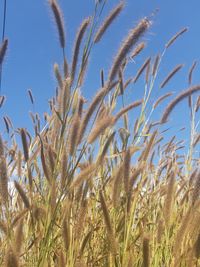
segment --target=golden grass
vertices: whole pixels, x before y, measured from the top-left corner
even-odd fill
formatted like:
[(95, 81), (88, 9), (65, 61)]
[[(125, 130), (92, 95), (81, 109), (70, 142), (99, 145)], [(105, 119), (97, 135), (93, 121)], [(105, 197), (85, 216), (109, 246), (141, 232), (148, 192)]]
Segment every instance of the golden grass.
[[(181, 35), (188, 29), (185, 28), (173, 37), (166, 45), (162, 54), (158, 54), (152, 64), (149, 57), (136, 76), (138, 78), (145, 69), (147, 71), (145, 79), (145, 93), (142, 100), (136, 101), (117, 110), (119, 98), (125, 99), (124, 90), (138, 80), (131, 78), (125, 79), (126, 64), (131, 64), (131, 57), (135, 58), (147, 46), (143, 41), (133, 48), (152, 23), (146, 18), (142, 19), (131, 31), (121, 46), (108, 73), (108, 79), (105, 80), (104, 70), (100, 71), (102, 86), (87, 105), (80, 89), (93, 45), (100, 40), (104, 32), (121, 11), (124, 5), (120, 3), (110, 14), (100, 28), (95, 22), (95, 16), (83, 21), (77, 35), (72, 57), (71, 69), (68, 68), (67, 58), (63, 58), (64, 72), (60, 72), (58, 64), (53, 65), (58, 84), (57, 94), (50, 102), (51, 112), (45, 114), (45, 125), (42, 129), (42, 120), (37, 113), (30, 113), (34, 131), (32, 137), (24, 127), (15, 132), (8, 116), (4, 117), (5, 125), (11, 140), (7, 143), (0, 135), (0, 266), (47, 267), (51, 266), (66, 267), (140, 267), (200, 266), (200, 232), (199, 221), (200, 217), (199, 158), (195, 158), (194, 150), (198, 148), (200, 138), (194, 120), (200, 105), (199, 97), (192, 108), (191, 123), (192, 127), (189, 153), (181, 153), (182, 141), (178, 140), (174, 132), (172, 137), (167, 136), (167, 130), (159, 127), (167, 120), (178, 103), (192, 94), (199, 92), (200, 85), (192, 86), (173, 99), (165, 109), (160, 122), (155, 122), (151, 115), (172, 93), (170, 92), (153, 100), (154, 104), (151, 108), (153, 87), (166, 49)], [(51, 0), (50, 3), (59, 32), (61, 50), (65, 48), (65, 38), (63, 16), (56, 0)], [(1, 48), (1, 60), (3, 61), (6, 43)], [(193, 66), (189, 74), (189, 83), (192, 83)], [(28, 91), (31, 102), (34, 103), (32, 92)], [(103, 3), (99, 1), (96, 8), (101, 8)], [(140, 109), (136, 116), (135, 107)], [(133, 112), (135, 116), (129, 116), (129, 112)], [(13, 188), (9, 188), (13, 182)], [(19, 138), (20, 144), (16, 143)]]

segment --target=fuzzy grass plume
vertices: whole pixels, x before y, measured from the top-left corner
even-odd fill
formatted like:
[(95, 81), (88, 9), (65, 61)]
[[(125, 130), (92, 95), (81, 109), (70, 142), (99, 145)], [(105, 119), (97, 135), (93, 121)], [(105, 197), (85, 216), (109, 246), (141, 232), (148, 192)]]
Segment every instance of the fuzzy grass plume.
[[(187, 27), (180, 31), (164, 46), (163, 51), (152, 55), (144, 55), (147, 59), (141, 68), (135, 57), (145, 49), (148, 54), (147, 42), (140, 41), (151, 25), (150, 18), (143, 18), (130, 32), (118, 51), (110, 70), (106, 66), (102, 66), (97, 71), (100, 75), (100, 89), (94, 92), (91, 101), (85, 97), (88, 85), (83, 85), (83, 78), (86, 74), (85, 69), (89, 65), (92, 51), (97, 42), (101, 40), (108, 27), (119, 14), (124, 6), (122, 1), (112, 10), (103, 23), (99, 26), (99, 17), (104, 10), (107, 1), (96, 1), (94, 15), (84, 20), (77, 32), (75, 43), (71, 57), (71, 69), (64, 54), (62, 65), (54, 64), (54, 74), (58, 85), (55, 96), (49, 101), (50, 109), (43, 115), (36, 113), (32, 91), (28, 91), (33, 110), (30, 114), (33, 129), (25, 127), (15, 129), (10, 118), (4, 114), (2, 119), (4, 128), (0, 136), (0, 266), (37, 266), (79, 267), (89, 266), (102, 267), (106, 266), (117, 267), (200, 266), (200, 232), (199, 221), (200, 207), (199, 152), (200, 140), (199, 129), (200, 85), (191, 86), (195, 64), (191, 67), (187, 78), (190, 87), (176, 96), (171, 102), (167, 99), (172, 96), (172, 92), (161, 95), (156, 83), (164, 55), (179, 36), (186, 32)], [(192, 95), (190, 117), (191, 125), (177, 130), (171, 125), (165, 127), (164, 123), (173, 115), (177, 123), (175, 108), (180, 102)], [(63, 14), (56, 0), (50, 2), (59, 34), (61, 48), (65, 49), (65, 38)], [(139, 70), (135, 80), (144, 79), (145, 83), (135, 84), (129, 70)], [(0, 55), (1, 63), (4, 59), (7, 45), (5, 41), (1, 46)], [(180, 65), (163, 82), (164, 86), (180, 68)], [(184, 135), (184, 129), (190, 127), (190, 135)], [(1, 96), (0, 103), (2, 109), (5, 97)], [(154, 120), (161, 111), (161, 121)], [(188, 116), (183, 109), (181, 115)], [(140, 76), (145, 72), (145, 77)], [(133, 94), (129, 94), (133, 88)], [(184, 140), (180, 139), (180, 133)]]

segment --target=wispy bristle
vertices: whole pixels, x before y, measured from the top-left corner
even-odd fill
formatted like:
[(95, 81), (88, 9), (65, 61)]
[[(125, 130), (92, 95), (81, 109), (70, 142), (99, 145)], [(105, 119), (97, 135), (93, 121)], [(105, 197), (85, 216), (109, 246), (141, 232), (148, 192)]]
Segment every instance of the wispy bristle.
[(44, 174), (48, 182), (51, 183), (49, 172), (49, 170), (46, 163), (46, 159), (45, 157), (43, 144), (41, 142), (41, 148), (40, 152), (41, 152), (40, 154), (42, 166)]
[(67, 176), (67, 171), (68, 159), (66, 151), (64, 150), (62, 154), (61, 165), (61, 176), (60, 180), (61, 188), (63, 189), (65, 186), (65, 184)]
[(124, 93), (124, 86), (123, 75), (123, 71), (121, 67), (119, 70), (119, 83), (120, 95), (123, 95)]
[(101, 87), (103, 88), (105, 83), (104, 82), (104, 70), (102, 69), (100, 74), (101, 76)]
[(71, 80), (72, 79), (68, 78), (63, 82), (63, 87), (60, 93), (60, 110), (62, 114), (63, 118), (64, 118), (69, 106), (70, 100), (70, 91), (71, 87), (70, 89)]
[(158, 98), (157, 100), (153, 105), (153, 109), (154, 109), (164, 100), (168, 97), (172, 95), (174, 93), (170, 92), (168, 93), (167, 93), (164, 95)]
[(158, 67), (158, 66), (160, 62), (160, 54), (158, 54), (155, 59), (152, 70), (152, 76), (155, 77)]
[(63, 81), (62, 76), (60, 72), (59, 67), (57, 63), (55, 63), (54, 66), (54, 73), (58, 83), (60, 89), (63, 89)]
[(81, 119), (83, 111), (83, 106), (85, 102), (85, 99), (82, 97), (80, 97), (79, 101), (78, 110), (78, 114)]
[(105, 202), (104, 197), (102, 192), (101, 191), (99, 192), (100, 200), (101, 204), (103, 213), (104, 215), (105, 223), (108, 230), (108, 232), (112, 232), (112, 228), (109, 214), (106, 203)]
[(96, 164), (94, 163), (91, 164), (78, 174), (77, 177), (75, 177), (73, 182), (71, 186), (72, 189), (76, 188), (75, 187), (80, 185), (82, 181), (86, 180), (90, 178), (92, 173), (94, 172), (96, 168)]
[(80, 117), (78, 113), (74, 115), (73, 120), (70, 131), (69, 142), (69, 154), (72, 155), (73, 155), (74, 151), (76, 148), (78, 135), (80, 123)]
[(146, 161), (153, 146), (157, 135), (157, 131), (154, 131), (146, 147), (145, 148), (145, 149), (142, 154), (140, 158), (139, 157), (139, 161), (144, 160), (142, 161)]
[(197, 64), (197, 61), (194, 61), (189, 71), (188, 78), (188, 82), (190, 86), (192, 84), (192, 80), (193, 72)]
[(19, 221), (19, 220), (23, 218), (28, 211), (28, 209), (24, 209), (16, 215), (12, 220), (12, 227), (15, 227), (16, 225)]
[(171, 46), (179, 36), (180, 36), (184, 33), (188, 31), (188, 28), (186, 27), (184, 28), (174, 35), (165, 46), (167, 48)]
[(195, 112), (199, 112), (198, 111), (200, 107), (200, 95), (197, 99), (196, 104)]
[(64, 78), (67, 79), (69, 75), (69, 70), (68, 63), (66, 58), (64, 58), (63, 68), (64, 74)]
[(193, 144), (194, 148), (200, 141), (200, 134), (198, 134), (195, 139)]
[(142, 104), (142, 100), (137, 100), (139, 101), (136, 101), (133, 103), (125, 107), (118, 112), (115, 117), (115, 122), (124, 114), (130, 110), (141, 105)]
[(108, 138), (102, 150), (101, 154), (99, 158), (99, 160), (101, 163), (104, 158), (111, 143), (115, 135), (115, 132), (113, 132)]
[(78, 143), (80, 143), (83, 136), (85, 132), (87, 126), (89, 122), (90, 118), (95, 110), (102, 99), (106, 94), (106, 89), (104, 88), (102, 89), (98, 92), (97, 93), (95, 97), (89, 107), (84, 117), (80, 126), (79, 134), (78, 139)]
[(133, 80), (134, 83), (136, 83), (136, 82), (139, 78), (143, 72), (147, 67), (150, 63), (151, 59), (150, 57), (148, 58), (147, 58), (141, 67), (138, 71), (134, 79)]
[[(124, 92), (126, 88), (131, 84), (132, 80), (132, 78), (128, 78), (124, 83), (123, 86), (123, 90)], [(119, 95), (121, 95), (121, 91), (120, 89)]]
[(78, 86), (82, 87), (80, 86), (82, 86), (84, 82), (86, 77), (87, 71), (89, 64), (89, 59), (86, 57), (85, 59), (83, 55), (82, 59), (80, 72), (78, 82)]
[(56, 158), (55, 153), (50, 145), (48, 147), (48, 153), (49, 165), (51, 169), (51, 173), (53, 173), (55, 166), (55, 162)]
[(10, 128), (9, 123), (6, 116), (3, 117), (3, 118), (5, 125), (7, 133), (11, 132), (10, 131)]
[(151, 62), (149, 60), (149, 63), (148, 63), (146, 68), (144, 69), (146, 69), (145, 74), (145, 83), (148, 84), (149, 83), (150, 73), (151, 66)]
[(71, 71), (71, 80), (73, 83), (75, 75), (78, 61), (78, 58), (80, 50), (81, 43), (87, 28), (90, 22), (90, 18), (86, 18), (82, 23), (78, 31), (76, 38), (73, 54), (72, 64)]
[(194, 86), (184, 91), (180, 94), (169, 104), (165, 110), (163, 116), (162, 114), (161, 123), (165, 123), (167, 120), (170, 114), (176, 105), (182, 100), (192, 94), (198, 91), (200, 91), (200, 85), (195, 85), (197, 86)]
[(113, 81), (117, 74), (120, 67), (126, 56), (130, 51), (135, 44), (137, 43), (140, 38), (146, 31), (149, 27), (151, 23), (150, 22), (150, 21), (145, 18), (141, 20), (136, 27), (131, 30), (129, 34), (125, 40), (122, 44), (118, 52), (114, 61), (111, 69), (109, 73), (108, 81), (111, 82)]
[(99, 42), (103, 35), (114, 20), (119, 14), (122, 10), (124, 6), (124, 2), (123, 4), (122, 2), (118, 4), (111, 12), (105, 20), (101, 26), (98, 30), (94, 38), (94, 42), (96, 43)]
[(29, 158), (29, 149), (27, 140), (26, 136), (26, 132), (25, 129), (22, 128), (20, 131), (23, 148), (24, 156), (25, 161), (27, 162)]
[(88, 143), (90, 144), (92, 143), (97, 139), (100, 134), (104, 132), (107, 127), (112, 126), (112, 125), (114, 122), (114, 121), (113, 117), (109, 116), (105, 117), (107, 118), (102, 118), (95, 127), (90, 134), (88, 138)]
[(180, 64), (176, 66), (168, 75), (163, 81), (160, 86), (160, 88), (163, 88), (175, 74), (185, 65), (182, 64)]
[(130, 57), (132, 58), (130, 59), (134, 59), (145, 47), (147, 45), (143, 42), (141, 43), (139, 43), (133, 51)]
[(65, 37), (64, 22), (62, 13), (60, 8), (57, 2), (57, 0), (49, 0), (50, 2), (51, 8), (53, 12), (54, 16), (58, 31), (59, 34), (60, 44), (63, 49), (65, 48)]

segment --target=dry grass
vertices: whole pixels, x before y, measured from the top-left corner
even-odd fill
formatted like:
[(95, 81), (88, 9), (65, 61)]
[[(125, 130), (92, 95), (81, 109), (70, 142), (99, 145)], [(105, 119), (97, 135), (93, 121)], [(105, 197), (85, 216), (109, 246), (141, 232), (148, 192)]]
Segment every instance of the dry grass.
[[(179, 152), (184, 143), (177, 139), (175, 132), (168, 140), (167, 129), (163, 130), (160, 123), (153, 120), (151, 114), (173, 93), (169, 92), (153, 100), (154, 104), (150, 113), (153, 87), (164, 53), (158, 55), (153, 63), (148, 59), (139, 71), (137, 79), (146, 68), (145, 93), (142, 99), (124, 107), (119, 111), (115, 110), (119, 99), (124, 97), (124, 89), (136, 82), (137, 78), (124, 80), (126, 64), (131, 64), (131, 56), (135, 58), (147, 45), (142, 42), (136, 46), (151, 24), (147, 18), (142, 19), (131, 31), (121, 46), (108, 73), (108, 81), (105, 80), (103, 71), (101, 71), (102, 88), (97, 91), (92, 101), (87, 106), (79, 88), (82, 84), (91, 51), (95, 41), (99, 41), (109, 25), (122, 9), (123, 5), (121, 2), (110, 14), (102, 25), (95, 24), (95, 16), (85, 20), (78, 31), (72, 57), (71, 71), (68, 67), (65, 54), (63, 60), (64, 70), (62, 74), (58, 65), (54, 65), (55, 75), (58, 81), (58, 90), (56, 95), (50, 102), (51, 112), (45, 115), (45, 125), (42, 129), (42, 120), (38, 114), (31, 113), (34, 132), (32, 136), (23, 128), (14, 132), (10, 118), (4, 117), (7, 130), (10, 134), (10, 142), (6, 142), (0, 136), (0, 266), (48, 267), (53, 266), (64, 267), (85, 266), (98, 267), (180, 266), (199, 266), (200, 229), (199, 224), (200, 201), (199, 188), (200, 181), (199, 158), (195, 158), (194, 149), (198, 149), (199, 137), (195, 116), (199, 108), (199, 98), (191, 108), (191, 140), (188, 154)], [(195, 85), (179, 94), (165, 109), (161, 119), (162, 123), (166, 122), (176, 105), (185, 98), (200, 91), (200, 85)], [(49, 1), (53, 10), (60, 37), (60, 47), (63, 51), (65, 44), (65, 38), (63, 16), (56, 0)], [(184, 28), (168, 42), (164, 49), (169, 48), (175, 40), (188, 29)], [(1, 62), (3, 60), (8, 42), (1, 45)], [(129, 123), (129, 112), (135, 112), (135, 107), (140, 110)], [(190, 72), (189, 82), (191, 85), (193, 67)], [(30, 101), (34, 103), (31, 91), (29, 91)], [(104, 1), (99, 2), (96, 8), (100, 8)], [(9, 188), (14, 177), (13, 188)], [(19, 145), (15, 140), (21, 140)]]

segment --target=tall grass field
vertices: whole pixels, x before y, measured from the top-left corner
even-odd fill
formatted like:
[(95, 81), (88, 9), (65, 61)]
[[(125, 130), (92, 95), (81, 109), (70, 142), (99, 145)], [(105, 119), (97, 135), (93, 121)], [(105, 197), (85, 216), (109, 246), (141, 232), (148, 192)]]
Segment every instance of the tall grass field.
[[(50, 111), (40, 116), (35, 112), (30, 113), (33, 127), (30, 134), (25, 124), (23, 128), (13, 129), (12, 122), (8, 115), (3, 118), (6, 131), (12, 133), (8, 142), (2, 133), (0, 137), (0, 266), (9, 267), (177, 267), (191, 267), (200, 266), (200, 163), (199, 154), (200, 136), (199, 132), (200, 84), (194, 85), (192, 79), (196, 64), (195, 61), (188, 74), (188, 87), (176, 94), (163, 90), (163, 95), (156, 99), (151, 97), (154, 91), (162, 89), (171, 82), (184, 65), (176, 65), (161, 82), (159, 88), (155, 85), (163, 58), (172, 46), (186, 35), (189, 28), (183, 28), (173, 36), (169, 36), (169, 40), (165, 45), (162, 53), (147, 57), (141, 66), (137, 65), (137, 59), (144, 50), (148, 51), (146, 34), (150, 31), (157, 13), (148, 14), (135, 23), (123, 40), (115, 56), (110, 56), (110, 70), (99, 69), (99, 84), (94, 88), (92, 101), (86, 99), (82, 90), (87, 72), (93, 47), (101, 42), (107, 29), (115, 24), (115, 19), (119, 20), (125, 6), (123, 1), (119, 2), (101, 24), (99, 19), (107, 0), (96, 1), (94, 15), (84, 19), (76, 34), (71, 60), (67, 60), (66, 51), (69, 47), (66, 42), (63, 13), (57, 0), (49, 0), (49, 4), (58, 34), (60, 50), (63, 56), (63, 65), (54, 64), (54, 71), (57, 82), (56, 95), (49, 101)], [(188, 146), (175, 135), (169, 135), (170, 121), (176, 113), (176, 107), (183, 102), (190, 111), (190, 141)], [(125, 93), (140, 80), (144, 80), (143, 96), (126, 105)], [(6, 39), (0, 44), (0, 64), (4, 63), (6, 53), (10, 41)], [(138, 71), (134, 77), (127, 78), (127, 67), (132, 61), (136, 62), (134, 66)], [(159, 120), (155, 120), (153, 115), (162, 106)], [(32, 91), (28, 90), (30, 101), (34, 104)], [(1, 96), (0, 103), (2, 108), (6, 97)]]

